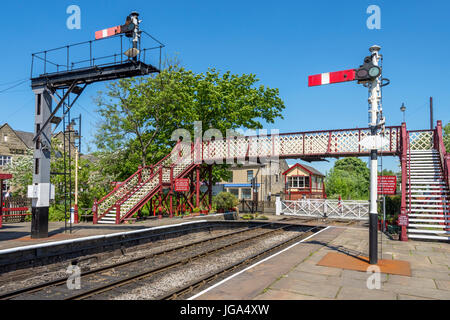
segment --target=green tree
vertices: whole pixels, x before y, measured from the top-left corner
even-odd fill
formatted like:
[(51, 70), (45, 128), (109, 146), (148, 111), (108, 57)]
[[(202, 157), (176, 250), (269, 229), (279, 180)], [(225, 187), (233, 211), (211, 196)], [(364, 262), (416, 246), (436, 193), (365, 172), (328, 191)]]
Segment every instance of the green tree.
[(16, 196), (26, 197), (28, 185), (32, 185), (33, 171), (33, 157), (30, 151), (27, 155), (19, 156), (14, 158), (14, 161), (11, 162), (4, 167), (4, 171), (12, 174), (12, 178), (9, 182), (11, 187), (13, 191), (13, 195)]
[[(110, 187), (113, 178), (109, 175), (105, 175), (101, 168), (101, 160), (92, 161), (84, 157), (80, 156), (78, 162), (78, 204), (79, 208), (88, 208), (92, 206), (94, 198), (99, 199)], [(55, 185), (55, 199), (54, 203), (64, 208), (64, 184), (66, 184), (67, 198), (67, 207), (69, 207), (69, 189), (71, 183), (72, 189), (71, 198), (72, 206), (74, 203), (75, 174), (75, 156), (73, 151), (70, 153), (70, 159), (68, 150), (64, 153), (62, 149), (58, 147), (59, 141), (52, 139), (52, 148), (51, 177), (51, 183)], [(64, 180), (64, 169), (69, 175), (69, 170), (71, 176), (67, 175)]]
[[(168, 153), (176, 143), (171, 140), (172, 131), (181, 128), (189, 130), (193, 138), (195, 121), (201, 121), (204, 131), (210, 128), (219, 129), (224, 137), (227, 129), (258, 129), (263, 127), (262, 121), (272, 124), (277, 117), (281, 117), (284, 104), (279, 95), (279, 91), (262, 85), (256, 86), (259, 81), (254, 74), (235, 75), (230, 72), (221, 73), (213, 68), (204, 73), (195, 73), (176, 64), (168, 67), (158, 74), (153, 76), (118, 80), (108, 85), (106, 93), (100, 92), (97, 98), (98, 112), (104, 120), (99, 126), (94, 140), (99, 150), (96, 156), (102, 155), (102, 171), (121, 180), (125, 179), (137, 169), (138, 165), (154, 164)], [(224, 166), (214, 169), (215, 180), (226, 177), (227, 173)]]
[(333, 168), (328, 173), (326, 177), (326, 192), (329, 198), (338, 198), (340, 194), (343, 199), (351, 199), (355, 200), (360, 199), (368, 199), (370, 180), (370, 171), (365, 162), (358, 158), (350, 157), (336, 161)]

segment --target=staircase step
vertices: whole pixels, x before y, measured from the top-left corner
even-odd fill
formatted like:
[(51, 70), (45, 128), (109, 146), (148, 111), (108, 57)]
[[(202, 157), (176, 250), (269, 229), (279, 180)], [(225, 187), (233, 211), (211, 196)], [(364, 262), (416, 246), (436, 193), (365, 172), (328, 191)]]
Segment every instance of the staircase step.
[(412, 208), (449, 208), (450, 206), (446, 204), (445, 205), (441, 204), (413, 204), (412, 202), (411, 207)]
[(411, 234), (410, 236), (408, 233), (408, 237), (414, 239), (414, 238), (419, 239), (439, 240), (450, 240), (450, 237), (448, 236), (439, 236), (419, 235), (415, 235)]
[(116, 217), (115, 219), (115, 215), (114, 217), (104, 217), (99, 221), (115, 221)]
[[(448, 187), (444, 186), (445, 187), (432, 185), (426, 186), (416, 186), (412, 185), (411, 188), (411, 190), (420, 190), (432, 192), (437, 192), (441, 191), (444, 192), (448, 192)], [(409, 191), (409, 186), (407, 186), (407, 191)], [(426, 187), (428, 189), (423, 189)], [(434, 189), (436, 190), (431, 190)]]
[(439, 218), (450, 218), (450, 215), (438, 214), (423, 214), (411, 213), (407, 215), (411, 217), (422, 217)]
[(411, 209), (411, 213), (429, 212), (441, 213), (445, 213), (446, 214), (450, 213), (450, 210), (448, 209), (416, 209)]
[(449, 223), (450, 221), (450, 220), (436, 219), (417, 219), (413, 218), (412, 220), (410, 217), (409, 222), (425, 222), (442, 223)]
[[(444, 197), (449, 194), (449, 191), (445, 189), (441, 188), (428, 189), (424, 189), (412, 187), (411, 189), (411, 193), (418, 194), (424, 192), (433, 193), (433, 194), (428, 196), (433, 196), (435, 197), (440, 196)], [(426, 197), (427, 195), (423, 194), (425, 195), (413, 195), (413, 197)], [(407, 191), (406, 196), (408, 196), (409, 188), (407, 188), (406, 191)]]
[(411, 224), (411, 222), (408, 226), (408, 227), (425, 228), (437, 228), (439, 229), (446, 228), (449, 226), (436, 224)]
[(429, 166), (434, 167), (440, 167), (440, 161), (428, 160), (430, 161), (420, 160), (422, 161), (414, 160), (413, 162), (413, 160), (406, 163), (406, 167), (421, 167), (429, 165)]
[(411, 177), (410, 178), (412, 179), (417, 177), (418, 178), (422, 178), (422, 176), (427, 176), (432, 177), (436, 176), (437, 178), (442, 179), (443, 175), (444, 174), (440, 171), (434, 170), (436, 171), (431, 170), (427, 171), (416, 171), (412, 170), (407, 172), (407, 178)]
[[(446, 200), (439, 200), (423, 199), (411, 199), (411, 203), (434, 203), (447, 204), (450, 202), (443, 202)], [(408, 196), (407, 199), (409, 199)]]
[(115, 224), (115, 221), (107, 221), (101, 220), (97, 222), (100, 224)]
[(408, 227), (408, 234), (409, 232), (414, 233), (426, 233), (448, 235), (450, 235), (450, 231), (440, 230), (427, 230), (413, 229), (409, 229)]
[(437, 181), (432, 179), (426, 180), (415, 180), (411, 179), (411, 184), (408, 180), (407, 183), (412, 185), (416, 184), (427, 184), (442, 185), (446, 185), (445, 182), (441, 181)]

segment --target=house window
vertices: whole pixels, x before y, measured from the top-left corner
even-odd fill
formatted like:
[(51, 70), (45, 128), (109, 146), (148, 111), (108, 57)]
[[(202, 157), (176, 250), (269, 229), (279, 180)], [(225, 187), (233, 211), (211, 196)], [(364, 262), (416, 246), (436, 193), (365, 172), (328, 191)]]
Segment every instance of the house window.
[(8, 137), (5, 133), (3, 137), (4, 138), (4, 142), (7, 142), (8, 141)]
[(305, 188), (309, 188), (310, 184), (309, 177), (307, 176), (290, 176), (292, 177), (288, 177), (288, 187), (291, 188), (297, 188), (301, 189)]
[(21, 154), (21, 155), (25, 154), (25, 151), (20, 149), (10, 149), (11, 153), (14, 154)]
[(242, 194), (242, 198), (245, 199), (251, 199), (251, 189), (249, 188), (245, 188), (241, 189)]
[(232, 194), (236, 196), (236, 198), (239, 198), (239, 189), (235, 188), (232, 188), (227, 190)]
[(0, 166), (3, 166), (8, 164), (11, 163), (11, 156), (8, 156), (0, 155)]
[(247, 181), (250, 182), (251, 182), (251, 181), (253, 178), (253, 170), (247, 170)]
[(5, 193), (10, 189), (9, 181), (8, 180), (4, 180), (3, 183), (3, 189), (1, 190), (4, 194)]
[(276, 183), (280, 182), (279, 181), (279, 174), (276, 174), (275, 177)]

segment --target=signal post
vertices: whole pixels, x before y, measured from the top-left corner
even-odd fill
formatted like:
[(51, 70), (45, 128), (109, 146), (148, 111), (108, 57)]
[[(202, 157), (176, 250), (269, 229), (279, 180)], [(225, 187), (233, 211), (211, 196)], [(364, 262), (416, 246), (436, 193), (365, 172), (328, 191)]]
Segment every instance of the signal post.
[(379, 65), (381, 58), (379, 52), (381, 48), (375, 45), (370, 48), (371, 55), (364, 58), (364, 64), (357, 69), (352, 69), (334, 72), (325, 73), (309, 76), (308, 83), (309, 87), (314, 86), (351, 81), (357, 81), (369, 89), (369, 127), (371, 131), (370, 139), (367, 140), (370, 151), (370, 198), (369, 221), (369, 264), (377, 264), (378, 260), (377, 233), (378, 220), (377, 203), (378, 192), (377, 188), (378, 164), (378, 148), (383, 142), (379, 139), (378, 132), (379, 129), (384, 130), (385, 119), (382, 115), (381, 96), (381, 87), (390, 83), (382, 84), (383, 80), (381, 76), (381, 68)]
[[(33, 184), (28, 187), (28, 197), (32, 199), (32, 217), (31, 238), (48, 238), (48, 217), (50, 200), (54, 198), (54, 187), (50, 183), (50, 169), (51, 141), (52, 131), (51, 124), (59, 125), (60, 121), (69, 111), (87, 86), (92, 83), (146, 75), (160, 71), (159, 69), (145, 61), (145, 51), (157, 48), (161, 49), (164, 45), (154, 38), (150, 36), (154, 41), (159, 42), (159, 47), (141, 49), (141, 31), (139, 25), (141, 21), (137, 12), (133, 12), (126, 17), (125, 24), (95, 32), (95, 40), (88, 41), (32, 54), (31, 85), (36, 97), (35, 110), (35, 135), (33, 139), (34, 149)], [(122, 53), (122, 38), (120, 38), (120, 53), (116, 60), (116, 54), (112, 55), (111, 61), (100, 61), (93, 56), (94, 47), (105, 42), (97, 40), (116, 36), (131, 38), (132, 46)], [(86, 59), (79, 61), (71, 61), (70, 56), (73, 46), (84, 47)], [(59, 52), (60, 56), (67, 57), (67, 61), (49, 61), (47, 53)], [(33, 68), (36, 61), (41, 61), (37, 76), (33, 78)], [(62, 117), (56, 117), (57, 112), (62, 109)], [(56, 101), (56, 107), (52, 108), (52, 100)], [(50, 70), (51, 66), (56, 66), (56, 70)], [(129, 59), (124, 59), (121, 55), (125, 55)]]

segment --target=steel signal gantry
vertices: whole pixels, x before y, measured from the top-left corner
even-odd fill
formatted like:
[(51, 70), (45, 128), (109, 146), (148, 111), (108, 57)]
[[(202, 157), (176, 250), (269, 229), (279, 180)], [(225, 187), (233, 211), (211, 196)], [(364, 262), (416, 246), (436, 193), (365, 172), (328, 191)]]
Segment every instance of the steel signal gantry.
[[(159, 65), (161, 61), (161, 50), (164, 45), (150, 35), (140, 30), (139, 26), (138, 13), (134, 12), (127, 17), (125, 25), (99, 31), (95, 33), (96, 40), (61, 47), (32, 54), (31, 79), (31, 85), (36, 97), (35, 108), (35, 115), (34, 160), (33, 185), (29, 186), (28, 195), (32, 200), (32, 217), (31, 238), (48, 238), (48, 219), (49, 205), (54, 189), (50, 182), (50, 167), (51, 139), (52, 135), (51, 124), (59, 124), (61, 118), (55, 115), (62, 108), (64, 118), (89, 83), (146, 75), (159, 71), (159, 69), (146, 62), (146, 58), (152, 58), (145, 52), (148, 50), (159, 49)], [(147, 35), (159, 45), (145, 50), (141, 48), (141, 32)], [(132, 47), (123, 53), (123, 35), (132, 38)], [(110, 54), (103, 56), (94, 56), (100, 52), (111, 52), (113, 45), (120, 45), (120, 53)], [(70, 60), (70, 53), (78, 58), (85, 57), (85, 59), (74, 61)], [(40, 67), (38, 75), (34, 77), (33, 72), (35, 67)], [(56, 100), (57, 106), (52, 110), (52, 100)], [(112, 40), (102, 39), (106, 37)], [(113, 41), (112, 45), (107, 41)]]

